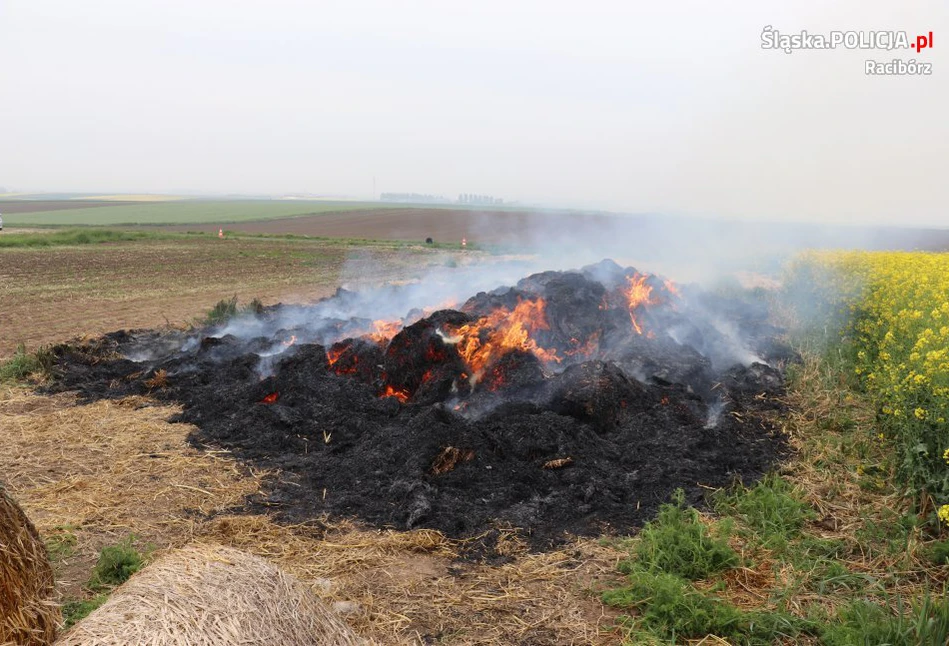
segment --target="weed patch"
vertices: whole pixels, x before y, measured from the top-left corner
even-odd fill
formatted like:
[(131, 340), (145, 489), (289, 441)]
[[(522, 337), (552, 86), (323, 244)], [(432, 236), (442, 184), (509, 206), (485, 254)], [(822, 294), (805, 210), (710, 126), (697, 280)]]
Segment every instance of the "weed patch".
[(657, 518), (645, 525), (639, 534), (633, 552), (636, 559), (620, 563), (620, 570), (627, 574), (636, 569), (644, 569), (651, 572), (662, 572), (693, 580), (706, 578), (710, 575), (739, 564), (738, 555), (729, 547), (725, 538), (713, 536), (701, 521), (695, 508), (685, 506), (683, 491), (677, 490), (673, 497), (673, 503), (661, 505)]
[(108, 597), (106, 593), (96, 594), (93, 598), (78, 600), (69, 600), (64, 603), (62, 607), (62, 614), (64, 622), (64, 628), (69, 628), (82, 619), (90, 614), (104, 603)]
[(77, 543), (77, 539), (75, 535), (72, 531), (72, 527), (67, 526), (57, 527), (56, 531), (45, 538), (45, 543), (48, 555), (51, 561), (55, 563), (68, 558), (74, 554)]
[(772, 474), (765, 477), (752, 488), (739, 487), (731, 492), (717, 492), (715, 504), (717, 511), (724, 514), (735, 514), (750, 528), (756, 533), (764, 546), (770, 549), (783, 549), (791, 539), (799, 535), (805, 523), (815, 516), (808, 505), (800, 500), (789, 483), (780, 477)]
[(202, 319), (198, 320), (198, 324), (210, 326), (225, 324), (234, 317), (245, 314), (258, 315), (262, 313), (264, 309), (263, 303), (257, 298), (252, 299), (250, 302), (243, 306), (239, 306), (237, 296), (235, 295), (230, 298), (220, 300)]
[(661, 572), (636, 571), (629, 575), (628, 586), (604, 593), (603, 601), (611, 606), (638, 611), (636, 617), (625, 617), (624, 622), (630, 630), (629, 643), (643, 643), (641, 632), (676, 643), (683, 639), (699, 639), (712, 635), (738, 644), (761, 645), (771, 644), (779, 638), (792, 638), (811, 628), (807, 622), (785, 613), (771, 612), (746, 612), (727, 602), (697, 590), (687, 581), (678, 576)]
[(127, 580), (144, 565), (145, 559), (133, 545), (134, 537), (129, 537), (119, 544), (103, 548), (92, 574), (88, 586), (91, 590), (100, 591), (110, 589), (123, 583)]
[(22, 381), (32, 376), (44, 377), (49, 375), (54, 363), (54, 355), (48, 346), (42, 346), (34, 352), (27, 352), (25, 344), (20, 343), (12, 357), (0, 365), (0, 382)]
[(825, 646), (878, 645), (895, 645), (912, 644), (937, 646), (949, 643), (949, 602), (944, 598), (936, 599), (927, 595), (909, 608), (904, 608), (900, 602), (895, 613), (875, 604), (863, 600), (855, 601), (841, 611), (839, 624), (829, 626), (823, 631), (822, 638)]

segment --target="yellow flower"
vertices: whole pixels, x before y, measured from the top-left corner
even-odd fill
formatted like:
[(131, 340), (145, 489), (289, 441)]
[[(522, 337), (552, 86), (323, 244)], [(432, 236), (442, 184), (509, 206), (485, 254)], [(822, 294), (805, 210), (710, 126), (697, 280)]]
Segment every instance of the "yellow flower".
[(914, 412), (915, 417), (918, 419), (923, 420), (926, 418), (927, 414), (926, 410), (922, 408), (917, 407)]
[(939, 519), (949, 525), (949, 504), (945, 504), (940, 507), (938, 511), (938, 515)]

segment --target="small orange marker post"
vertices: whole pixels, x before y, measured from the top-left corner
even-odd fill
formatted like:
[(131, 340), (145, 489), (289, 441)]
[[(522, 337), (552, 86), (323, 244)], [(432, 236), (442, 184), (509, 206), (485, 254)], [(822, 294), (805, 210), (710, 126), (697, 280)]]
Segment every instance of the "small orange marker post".
[(219, 228), (219, 229), (218, 237), (223, 240), (224, 236), (223, 228)]

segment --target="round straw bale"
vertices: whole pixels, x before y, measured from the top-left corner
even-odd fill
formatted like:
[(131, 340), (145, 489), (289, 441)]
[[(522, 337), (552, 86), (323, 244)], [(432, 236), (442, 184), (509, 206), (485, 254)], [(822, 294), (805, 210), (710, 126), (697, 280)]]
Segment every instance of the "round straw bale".
[(105, 604), (81, 621), (56, 642), (57, 646), (108, 646), (117, 644), (212, 646), (240, 644), (351, 646), (366, 644), (302, 583), (261, 558), (231, 548), (205, 544), (193, 544), (169, 553), (149, 565), (113, 592)]
[(60, 620), (59, 608), (52, 600), (54, 589), (53, 574), (45, 546), (33, 525), (19, 506), (0, 485), (0, 645), (34, 646), (51, 644), (55, 638), (55, 632)]

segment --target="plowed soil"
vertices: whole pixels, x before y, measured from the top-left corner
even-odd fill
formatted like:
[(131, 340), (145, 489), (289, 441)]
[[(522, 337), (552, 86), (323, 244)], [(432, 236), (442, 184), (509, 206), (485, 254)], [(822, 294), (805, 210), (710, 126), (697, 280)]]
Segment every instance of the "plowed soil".
[(358, 249), (350, 245), (317, 241), (294, 241), (240, 238), (220, 240), (206, 239), (159, 240), (36, 249), (0, 248), (0, 359), (10, 356), (21, 341), (31, 350), (44, 343), (61, 342), (81, 335), (105, 333), (120, 328), (184, 324), (207, 312), (217, 301), (236, 295), (242, 303), (257, 297), (265, 301), (303, 302), (331, 294), (339, 283), (341, 270), (349, 257), (348, 268), (358, 267), (366, 281), (382, 281), (444, 258), (424, 248), (399, 248), (376, 246), (361, 259), (350, 259)]

